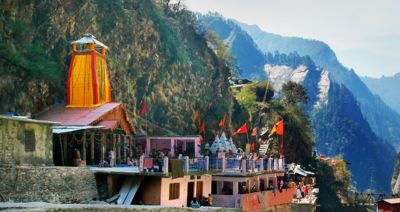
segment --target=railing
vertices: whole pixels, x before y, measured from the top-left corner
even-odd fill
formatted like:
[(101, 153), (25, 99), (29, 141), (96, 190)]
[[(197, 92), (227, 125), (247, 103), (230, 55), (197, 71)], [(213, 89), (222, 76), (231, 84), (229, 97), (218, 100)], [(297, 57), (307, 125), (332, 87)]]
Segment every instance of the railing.
[(222, 170), (223, 166), (223, 158), (210, 158), (209, 161), (209, 169), (212, 170)]
[[(283, 171), (285, 168), (284, 160), (276, 158), (252, 159), (224, 158), (210, 158), (207, 156), (203, 158), (190, 158), (185, 155), (182, 159), (182, 168), (184, 172), (199, 172), (212, 170), (216, 170), (228, 173), (242, 174), (253, 173), (260, 173), (274, 171)], [(162, 172), (166, 175), (170, 170), (170, 163), (168, 157), (160, 158), (146, 158), (142, 156), (139, 163), (139, 167), (141, 171)]]

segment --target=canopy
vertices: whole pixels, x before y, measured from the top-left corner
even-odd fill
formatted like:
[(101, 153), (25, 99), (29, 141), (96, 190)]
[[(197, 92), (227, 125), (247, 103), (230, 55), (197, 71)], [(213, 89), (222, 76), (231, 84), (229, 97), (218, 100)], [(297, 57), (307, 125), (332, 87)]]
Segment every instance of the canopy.
[(84, 34), (83, 37), (78, 40), (70, 42), (72, 43), (70, 44), (85, 44), (94, 43), (96, 47), (102, 47), (108, 49), (108, 46), (107, 46), (101, 42), (94, 38), (96, 37), (91, 34)]

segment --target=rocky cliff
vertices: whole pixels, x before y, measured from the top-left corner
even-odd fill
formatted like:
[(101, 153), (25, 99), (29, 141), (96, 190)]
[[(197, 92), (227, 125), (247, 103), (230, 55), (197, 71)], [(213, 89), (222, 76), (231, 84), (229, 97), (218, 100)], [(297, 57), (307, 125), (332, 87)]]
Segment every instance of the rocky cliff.
[[(196, 115), (199, 110), (206, 121), (206, 130), (209, 135), (213, 126), (217, 126), (218, 119), (227, 111), (229, 121), (232, 113), (233, 100), (228, 81), (231, 71), (224, 61), (217, 57), (213, 50), (209, 48), (203, 35), (196, 30), (197, 23), (192, 13), (175, 4), (166, 4), (161, 1), (133, 0), (102, 1), (98, 0), (80, 1), (65, 0), (59, 1), (46, 0), (42, 1), (29, 0), (23, 1), (4, 0), (0, 2), (0, 77), (0, 112), (13, 111), (23, 114), (35, 114), (53, 103), (65, 101), (65, 82), (71, 54), (70, 42), (80, 37), (85, 33), (92, 33), (98, 39), (110, 47), (107, 57), (107, 61), (111, 77), (112, 97), (114, 101), (121, 101), (127, 104), (128, 110), (134, 119), (136, 127), (149, 133), (161, 135), (170, 134), (198, 133)], [(146, 118), (138, 115), (144, 101), (147, 105)]]

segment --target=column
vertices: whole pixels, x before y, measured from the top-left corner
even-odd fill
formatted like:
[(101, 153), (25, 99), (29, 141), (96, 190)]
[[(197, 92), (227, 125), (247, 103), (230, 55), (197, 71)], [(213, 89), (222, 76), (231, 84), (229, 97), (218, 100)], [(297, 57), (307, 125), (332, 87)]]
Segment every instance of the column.
[(162, 169), (163, 173), (164, 174), (168, 174), (168, 170), (169, 166), (168, 168), (169, 162), (169, 160), (167, 156), (166, 155), (163, 159), (163, 171)]
[(116, 156), (117, 158), (117, 164), (121, 164), (121, 136), (119, 133), (116, 138), (117, 139), (116, 142), (117, 150), (116, 148), (117, 152)]
[(151, 151), (150, 140), (150, 139), (146, 137), (146, 156), (148, 157)]
[(222, 172), (225, 172), (226, 166), (226, 161), (225, 154), (222, 158)]
[(206, 171), (209, 171), (209, 156), (205, 156), (205, 162), (206, 160), (205, 164), (206, 162), (206, 169), (205, 167)]
[(268, 158), (268, 170), (267, 171), (271, 172), (272, 170), (272, 166), (273, 160), (270, 156), (270, 158)]
[(83, 131), (82, 147), (82, 161), (83, 159), (86, 163), (86, 130)]
[(246, 160), (241, 160), (241, 166), (242, 174), (246, 174), (247, 172), (246, 164)]
[(64, 165), (67, 165), (68, 163), (68, 156), (67, 141), (67, 136), (68, 136), (67, 134), (63, 134), (63, 150), (64, 156), (63, 154), (64, 159), (63, 162), (64, 160)]
[(100, 159), (103, 160), (105, 159), (105, 141), (106, 137), (104, 132), (102, 132), (101, 137), (100, 152)]
[(170, 141), (170, 150), (172, 155), (174, 156), (175, 154), (174, 150), (175, 144), (175, 140), (173, 137)]
[(90, 153), (90, 164), (95, 164), (95, 154), (94, 139), (94, 131), (92, 131), (90, 135), (90, 144), (91, 142), (90, 148), (91, 146)]
[(260, 158), (259, 160), (260, 164), (260, 167), (259, 170), (260, 168), (259, 172), (263, 172), (264, 170), (264, 158)]
[(127, 159), (127, 154), (126, 145), (127, 147), (126, 143), (127, 139), (126, 141), (126, 135), (123, 135), (122, 139), (123, 139), (122, 145), (123, 151), (122, 150), (123, 155), (122, 157), (122, 161), (126, 163), (128, 162)]
[(145, 155), (143, 154), (142, 154), (139, 159), (139, 171), (142, 172), (143, 172), (144, 168), (144, 159)]
[(183, 163), (185, 171), (188, 173), (189, 173), (189, 157), (188, 156), (184, 156), (185, 160), (184, 159), (185, 163), (184, 165)]

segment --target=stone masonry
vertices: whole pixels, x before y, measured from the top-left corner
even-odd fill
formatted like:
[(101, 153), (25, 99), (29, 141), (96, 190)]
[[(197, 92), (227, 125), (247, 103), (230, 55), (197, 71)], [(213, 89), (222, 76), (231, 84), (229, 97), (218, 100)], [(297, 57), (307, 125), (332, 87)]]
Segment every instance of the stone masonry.
[(96, 182), (94, 174), (88, 168), (74, 167), (35, 167), (17, 166), (15, 167), (0, 167), (0, 195), (3, 199), (3, 201), (26, 202), (40, 201), (54, 203), (85, 203), (98, 198)]

